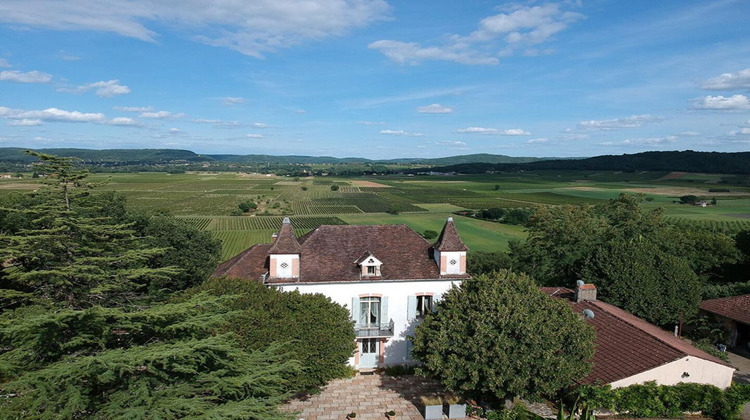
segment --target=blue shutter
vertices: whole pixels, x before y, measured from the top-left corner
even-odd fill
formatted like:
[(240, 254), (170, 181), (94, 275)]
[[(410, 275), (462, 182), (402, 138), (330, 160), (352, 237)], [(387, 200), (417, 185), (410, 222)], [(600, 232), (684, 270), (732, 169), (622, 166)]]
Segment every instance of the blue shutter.
[(357, 297), (353, 297), (352, 300), (351, 317), (355, 322), (355, 326), (359, 326), (359, 316), (358, 314), (360, 309), (359, 308), (359, 298)]
[(416, 318), (416, 315), (417, 297), (413, 295), (412, 296), (408, 296), (407, 305), (407, 320), (412, 320)]
[(380, 323), (382, 324), (386, 324), (390, 322), (390, 318), (388, 316), (388, 297), (386, 296), (381, 298), (381, 318)]
[(436, 310), (436, 296), (433, 295), (431, 302), (431, 306), (430, 310), (433, 312), (437, 311)]

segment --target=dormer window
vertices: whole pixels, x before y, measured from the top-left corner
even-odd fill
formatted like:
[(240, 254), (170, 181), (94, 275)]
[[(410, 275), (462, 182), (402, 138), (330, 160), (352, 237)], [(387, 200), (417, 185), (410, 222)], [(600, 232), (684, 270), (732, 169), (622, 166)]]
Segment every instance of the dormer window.
[(360, 266), (360, 272), (362, 277), (378, 277), (382, 276), (381, 270), (382, 262), (376, 258), (371, 252), (366, 252), (361, 258), (354, 262)]

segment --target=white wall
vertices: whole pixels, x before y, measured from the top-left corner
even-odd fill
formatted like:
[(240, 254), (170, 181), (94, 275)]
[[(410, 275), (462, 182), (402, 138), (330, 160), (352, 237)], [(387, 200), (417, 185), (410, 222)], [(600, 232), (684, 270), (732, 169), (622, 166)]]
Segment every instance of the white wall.
[[(636, 375), (613, 382), (609, 385), (613, 388), (625, 387), (634, 384), (640, 384), (649, 381), (655, 381), (660, 385), (674, 385), (681, 382), (688, 383), (692, 383), (711, 384), (723, 389), (729, 387), (731, 384), (734, 368), (692, 356), (688, 356), (683, 358)], [(690, 376), (683, 376), (684, 372)]]
[[(453, 284), (460, 285), (460, 280), (392, 281), (381, 281), (368, 282), (349, 282), (318, 284), (297, 284), (275, 285), (283, 291), (299, 290), (300, 293), (320, 293), (329, 297), (335, 302), (347, 307), (352, 312), (352, 298), (365, 294), (381, 295), (388, 298), (388, 313), (382, 322), (394, 321), (394, 336), (387, 341), (385, 347), (385, 364), (390, 365), (408, 363), (413, 362), (408, 354), (406, 336), (413, 335), (416, 321), (407, 319), (407, 304), (409, 296), (414, 296), (418, 294), (433, 293), (435, 303), (440, 300), (443, 294), (450, 289)], [(355, 365), (353, 356), (350, 360), (350, 365)]]

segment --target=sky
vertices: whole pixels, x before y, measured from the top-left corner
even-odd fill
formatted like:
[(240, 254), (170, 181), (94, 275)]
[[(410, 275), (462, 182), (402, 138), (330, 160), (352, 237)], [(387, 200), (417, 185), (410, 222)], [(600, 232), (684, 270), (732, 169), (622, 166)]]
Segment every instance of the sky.
[(604, 0), (515, 2), (472, 0), (1, 0), (0, 5), (0, 147), (57, 148), (170, 148), (205, 153), (300, 155), (371, 158), (438, 157), (480, 153), (543, 157), (578, 157), (660, 150), (750, 151), (750, 0)]

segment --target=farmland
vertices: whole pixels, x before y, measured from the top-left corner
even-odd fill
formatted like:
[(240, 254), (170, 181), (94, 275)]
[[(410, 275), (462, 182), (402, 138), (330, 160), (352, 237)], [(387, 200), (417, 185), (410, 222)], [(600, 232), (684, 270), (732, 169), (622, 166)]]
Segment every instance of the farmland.
[[(302, 235), (323, 224), (405, 224), (420, 233), (429, 230), (439, 231), (447, 217), (456, 211), (496, 207), (507, 208), (534, 208), (540, 206), (570, 204), (594, 205), (616, 197), (622, 192), (644, 195), (645, 208), (664, 208), (665, 215), (671, 223), (697, 225), (728, 233), (750, 228), (750, 188), (732, 185), (738, 176), (725, 177), (721, 175), (659, 172), (536, 171), (512, 173), (450, 176), (416, 176), (396, 175), (349, 178), (337, 177), (318, 177), (298, 178), (238, 173), (198, 173), (176, 174), (154, 173), (118, 174), (92, 174), (90, 180), (101, 184), (99, 190), (113, 190), (124, 194), (131, 210), (167, 211), (201, 229), (207, 230), (223, 241), (223, 257), (228, 258), (256, 243), (271, 241), (271, 235), (278, 230), (284, 216), (290, 216), (297, 234)], [(524, 228), (457, 216), (455, 220), (464, 241), (473, 251), (494, 251), (507, 249), (509, 240), (525, 238)], [(0, 179), (0, 194), (35, 189), (39, 181), (27, 177), (20, 179)], [(715, 199), (718, 204), (705, 207), (679, 204), (679, 197), (690, 194), (709, 201)], [(238, 203), (252, 201), (258, 208), (237, 216)]]

